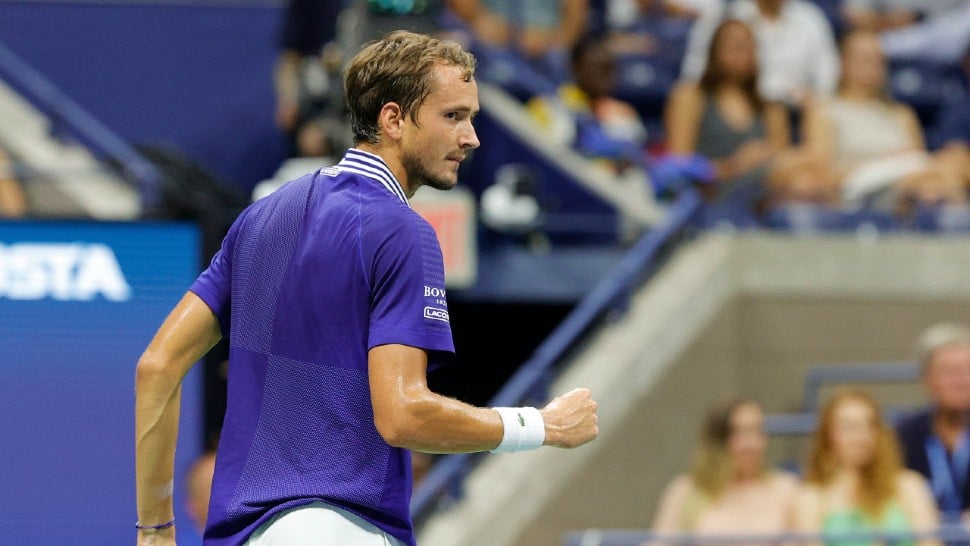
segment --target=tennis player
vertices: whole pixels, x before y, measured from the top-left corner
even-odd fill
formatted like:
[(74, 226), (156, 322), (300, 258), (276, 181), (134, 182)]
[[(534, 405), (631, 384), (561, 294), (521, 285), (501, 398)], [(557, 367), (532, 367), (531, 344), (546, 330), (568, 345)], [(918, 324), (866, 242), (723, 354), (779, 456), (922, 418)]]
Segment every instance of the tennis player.
[(415, 545), (409, 510), (411, 483), (410, 450), (437, 453), (531, 450), (546, 445), (569, 448), (587, 443), (597, 436), (596, 405), (587, 389), (577, 389), (556, 398), (543, 408), (478, 408), (429, 391), (426, 370), (447, 361), (453, 353), (440, 248), (433, 228), (411, 209), (408, 200), (421, 185), (447, 190), (456, 184), (459, 164), (479, 143), (471, 121), (479, 109), (473, 57), (457, 44), (399, 30), (365, 47), (349, 64), (344, 80), (356, 145), (337, 164), (292, 182), (246, 209), (232, 226), (219, 251), (161, 327), (138, 362), (136, 376), (136, 468), (138, 545), (175, 545), (172, 489), (181, 382), (185, 373), (226, 333), (230, 341), (227, 411), (217, 453), (205, 545), (296, 546)]

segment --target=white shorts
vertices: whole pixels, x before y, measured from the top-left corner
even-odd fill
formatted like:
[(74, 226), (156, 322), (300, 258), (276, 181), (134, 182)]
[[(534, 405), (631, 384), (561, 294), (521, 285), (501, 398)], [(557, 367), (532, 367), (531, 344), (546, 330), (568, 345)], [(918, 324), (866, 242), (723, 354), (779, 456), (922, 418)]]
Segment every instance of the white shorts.
[(281, 512), (260, 526), (246, 542), (244, 546), (402, 546), (401, 542), (387, 534), (361, 517), (323, 502), (313, 503)]

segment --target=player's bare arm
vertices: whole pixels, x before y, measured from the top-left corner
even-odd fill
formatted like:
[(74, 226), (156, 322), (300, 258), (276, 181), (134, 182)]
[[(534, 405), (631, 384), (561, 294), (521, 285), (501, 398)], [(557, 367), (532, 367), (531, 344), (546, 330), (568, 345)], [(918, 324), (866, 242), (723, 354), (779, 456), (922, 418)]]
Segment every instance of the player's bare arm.
[[(218, 321), (212, 311), (198, 296), (189, 291), (169, 315), (140, 359), (136, 369), (135, 445), (136, 449), (136, 484), (139, 523), (144, 526), (163, 524), (173, 519), (172, 491), (174, 472), (174, 457), (178, 428), (181, 382), (187, 371), (222, 337)], [(174, 526), (158, 530), (144, 530), (139, 533), (139, 544), (174, 544)]]
[[(408, 346), (392, 344), (375, 347), (369, 351), (369, 377), (375, 424), (382, 437), (391, 445), (428, 453), (454, 453), (493, 450), (503, 439), (503, 422), (498, 412), (489, 408), (479, 408), (433, 392), (426, 386), (427, 356), (424, 350)], [(596, 405), (587, 389), (577, 389), (555, 399), (540, 411), (545, 427), (544, 445), (563, 447), (576, 447), (594, 439), (598, 433)]]

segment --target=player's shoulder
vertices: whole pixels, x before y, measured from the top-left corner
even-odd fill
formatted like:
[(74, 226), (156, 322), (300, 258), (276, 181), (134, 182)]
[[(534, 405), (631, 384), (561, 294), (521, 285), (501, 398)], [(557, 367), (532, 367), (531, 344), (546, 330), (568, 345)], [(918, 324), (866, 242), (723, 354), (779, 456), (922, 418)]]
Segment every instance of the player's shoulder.
[(365, 244), (369, 242), (378, 243), (385, 241), (393, 241), (398, 244), (424, 244), (432, 240), (437, 241), (433, 227), (405, 202), (385, 202), (379, 207), (362, 207), (361, 212), (360, 224), (361, 228), (361, 237)]

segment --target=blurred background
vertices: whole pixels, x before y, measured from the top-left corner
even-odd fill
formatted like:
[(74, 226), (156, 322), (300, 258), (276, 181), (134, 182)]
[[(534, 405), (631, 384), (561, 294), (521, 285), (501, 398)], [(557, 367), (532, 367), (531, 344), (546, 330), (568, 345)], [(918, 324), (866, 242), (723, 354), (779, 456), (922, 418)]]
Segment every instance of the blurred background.
[[(340, 71), (361, 45), (399, 27), (457, 40), (476, 54), (481, 111), (475, 123), (482, 144), (461, 167), (459, 187), (450, 192), (419, 191), (412, 204), (436, 228), (444, 253), (457, 363), (429, 376), (433, 389), (478, 405), (536, 404), (573, 386), (590, 385), (601, 406), (601, 440), (573, 452), (546, 450), (515, 456), (415, 456), (417, 483), (413, 507), (421, 545), (639, 544), (657, 533), (780, 532), (793, 529), (800, 481), (825, 489), (829, 478), (809, 472), (820, 409), (836, 390), (853, 385), (885, 423), (869, 424), (899, 431), (924, 407), (922, 435), (941, 438), (952, 484), (949, 490), (918, 440), (899, 432), (901, 463), (923, 472), (941, 521), (958, 522), (969, 494), (946, 500), (967, 485), (970, 353), (957, 351), (937, 367), (938, 349), (970, 348), (961, 325), (970, 323), (970, 93), (970, 1), (945, 0), (0, 0), (0, 483), (0, 544), (124, 544), (134, 537), (133, 366), (166, 314), (208, 262), (239, 211), (289, 180), (337, 162), (350, 143)], [(227, 348), (221, 343), (186, 378), (177, 465), (176, 503), (180, 545), (200, 544), (211, 462), (223, 419)], [(746, 503), (732, 487), (751, 478), (741, 468), (754, 469), (757, 505), (793, 506), (777, 526), (743, 526)], [(690, 456), (707, 445), (728, 482), (707, 487)], [(756, 411), (736, 415), (728, 400), (750, 401)], [(766, 480), (768, 469), (782, 469), (794, 485)], [(752, 426), (753, 444), (734, 436)], [(723, 434), (708, 434), (720, 414)], [(934, 384), (936, 367), (953, 372)], [(874, 515), (862, 530), (880, 528)]]

